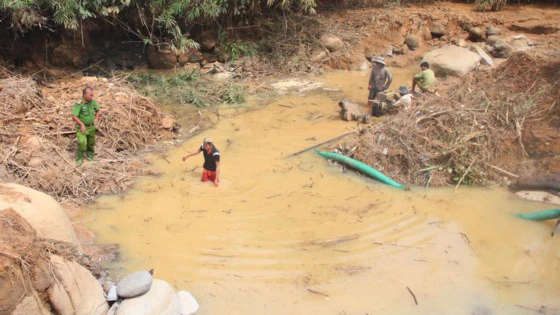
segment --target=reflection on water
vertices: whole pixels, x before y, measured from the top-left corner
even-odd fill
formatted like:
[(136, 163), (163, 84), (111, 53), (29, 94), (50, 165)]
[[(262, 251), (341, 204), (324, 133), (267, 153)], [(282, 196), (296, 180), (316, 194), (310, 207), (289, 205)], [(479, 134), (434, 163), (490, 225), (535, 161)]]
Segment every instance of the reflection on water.
[[(355, 123), (339, 121), (336, 100), (321, 92), (306, 96), (288, 96), (260, 110), (223, 120), (212, 129), (188, 141), (181, 148), (168, 152), (167, 161), (157, 159), (156, 167), (164, 173), (160, 178), (142, 180), (126, 195), (101, 198), (90, 207), (91, 226), (101, 243), (120, 243), (124, 258), (113, 268), (122, 268), (121, 272), (154, 268), (156, 276), (192, 293), (202, 305), (199, 314), (526, 314), (543, 309), (546, 314), (560, 314), (560, 239), (550, 237), (552, 222), (535, 223), (515, 219), (514, 213), (541, 210), (547, 205), (523, 201), (502, 189), (429, 189), (414, 187), (408, 191), (393, 189), (329, 163), (311, 151), (291, 158), (286, 156), (344, 133), (355, 127)], [(203, 156), (196, 156), (183, 163), (179, 157), (196, 149), (205, 135), (211, 135), (222, 155), (222, 181), (219, 188), (199, 181)], [(364, 73), (333, 73), (323, 80), (330, 85), (338, 85), (345, 97), (358, 98), (368, 93), (357, 86), (363, 86)]]

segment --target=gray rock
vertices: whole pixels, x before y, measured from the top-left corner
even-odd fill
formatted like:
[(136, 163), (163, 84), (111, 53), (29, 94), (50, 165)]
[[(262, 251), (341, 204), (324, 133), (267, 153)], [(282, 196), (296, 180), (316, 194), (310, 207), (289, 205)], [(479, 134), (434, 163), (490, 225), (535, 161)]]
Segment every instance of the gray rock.
[(512, 48), (504, 41), (500, 39), (493, 44), (494, 50), (491, 54), (496, 58), (507, 58), (511, 55), (512, 51)]
[(489, 26), (488, 26), (486, 30), (486, 34), (489, 38), (489, 36), (499, 35), (501, 34), (501, 30), (491, 25)]
[(432, 36), (432, 37), (437, 38), (442, 37), (446, 32), (445, 27), (440, 23), (434, 23), (430, 28), (430, 32)]
[(483, 41), (485, 40), (486, 36), (485, 32), (481, 29), (477, 27), (471, 27), (467, 29), (467, 31), (469, 34), (469, 35), (468, 39), (474, 42), (478, 42)]
[(144, 294), (149, 291), (152, 284), (152, 274), (148, 271), (138, 271), (128, 275), (119, 281), (117, 285), (117, 290), (118, 296), (125, 298), (133, 298)]
[(497, 42), (497, 41), (501, 39), (496, 35), (493, 35), (489, 36), (486, 40), (486, 44), (491, 45), (492, 45)]
[(164, 281), (158, 279), (154, 279), (150, 290), (146, 293), (140, 296), (122, 301), (121, 305), (117, 309), (116, 315), (133, 315), (146, 314), (169, 315), (180, 315), (180, 306), (178, 298), (170, 284)]
[(493, 66), (493, 61), (492, 59), (481, 47), (477, 46), (471, 46), (469, 49), (469, 50), (478, 54), (482, 59), (481, 58), (482, 63), (491, 66)]
[(435, 72), (436, 76), (445, 76), (449, 75), (456, 76), (462, 76), (476, 68), (479, 64), (481, 59), (480, 55), (472, 52), (467, 49), (452, 45), (450, 45), (434, 50), (428, 53), (423, 57), (423, 61), (429, 62), (431, 69)]
[(339, 51), (339, 50), (343, 49), (344, 45), (343, 41), (338, 37), (333, 35), (322, 35), (320, 39), (320, 43), (331, 52)]
[(198, 310), (199, 309), (199, 305), (195, 298), (188, 292), (183, 290), (177, 293), (177, 297), (179, 302), (180, 312), (181, 315), (194, 315)]
[(419, 37), (415, 35), (410, 34), (406, 36), (405, 41), (405, 42), (409, 49), (414, 50), (419, 47), (420, 42), (420, 38)]

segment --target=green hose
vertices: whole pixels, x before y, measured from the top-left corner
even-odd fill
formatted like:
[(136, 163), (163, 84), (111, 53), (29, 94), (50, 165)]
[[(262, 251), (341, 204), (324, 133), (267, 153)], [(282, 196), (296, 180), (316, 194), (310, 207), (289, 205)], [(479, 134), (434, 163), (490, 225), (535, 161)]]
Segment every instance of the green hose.
[(560, 208), (556, 208), (558, 209), (551, 209), (533, 213), (517, 214), (517, 217), (528, 220), (537, 221), (541, 221), (558, 218), (560, 217)]
[(380, 172), (368, 165), (349, 157), (337, 153), (331, 152), (316, 151), (319, 155), (324, 157), (328, 159), (331, 159), (351, 167), (371, 177), (391, 186), (401, 189), (404, 189), (405, 187), (384, 174)]

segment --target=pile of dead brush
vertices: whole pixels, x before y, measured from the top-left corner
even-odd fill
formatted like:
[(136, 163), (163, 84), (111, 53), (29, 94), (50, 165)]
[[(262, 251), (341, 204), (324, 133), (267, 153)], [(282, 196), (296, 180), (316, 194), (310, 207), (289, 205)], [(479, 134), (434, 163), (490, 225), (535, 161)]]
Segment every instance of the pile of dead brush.
[[(156, 141), (173, 137), (173, 124), (171, 118), (163, 116), (159, 109), (148, 99), (138, 94), (123, 80), (86, 77), (79, 79), (40, 86), (30, 78), (12, 74), (3, 80), (4, 90), (0, 94), (0, 156), (3, 162), (0, 168), (0, 181), (18, 183), (45, 192), (61, 201), (67, 199), (79, 202), (89, 201), (99, 193), (115, 193), (125, 189), (133, 177), (146, 174), (145, 163), (134, 156), (139, 150)], [(71, 119), (71, 111), (75, 102), (81, 98), (82, 90), (87, 86), (94, 88), (94, 98), (101, 106), (100, 117), (96, 125), (98, 129), (96, 139), (96, 162), (86, 163), (77, 169), (75, 162), (76, 142), (75, 137), (76, 125)]]
[(540, 121), (544, 123), (557, 111), (560, 92), (559, 64), (542, 61), (526, 54), (516, 54), (494, 71), (471, 73), (444, 95), (420, 98), (416, 102), (416, 107), (410, 111), (402, 111), (378, 124), (362, 135), (353, 156), (404, 183), (437, 186), (466, 184), (471, 185), (484, 185), (489, 180), (498, 180), (513, 173), (524, 175), (532, 171), (527, 163), (522, 163), (528, 156), (523, 140), (524, 128), (528, 122)]

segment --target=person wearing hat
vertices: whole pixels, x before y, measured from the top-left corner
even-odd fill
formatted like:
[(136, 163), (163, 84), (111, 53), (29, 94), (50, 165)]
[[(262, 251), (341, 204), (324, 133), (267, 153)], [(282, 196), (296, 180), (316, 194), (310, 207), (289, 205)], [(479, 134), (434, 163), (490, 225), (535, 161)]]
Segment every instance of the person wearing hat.
[(372, 101), (376, 99), (377, 94), (388, 89), (392, 82), (392, 75), (385, 66), (384, 58), (377, 56), (371, 60), (374, 64), (369, 79), (368, 90), (369, 88), (368, 104)]
[(218, 187), (219, 182), (220, 166), (220, 153), (213, 144), (212, 138), (206, 137), (203, 141), (202, 145), (198, 149), (198, 150), (187, 155), (182, 158), (182, 162), (186, 161), (190, 157), (196, 155), (203, 151), (204, 158), (203, 171), (201, 179), (202, 182), (213, 181), (214, 186)]
[(409, 110), (411, 108), (413, 96), (405, 85), (401, 85), (398, 90), (398, 95), (399, 93), (400, 97), (393, 105), (395, 107), (404, 107), (405, 110)]
[(434, 72), (429, 68), (430, 66), (428, 62), (423, 62), (420, 64), (421, 72), (414, 76), (412, 84), (412, 93), (415, 93), (415, 87), (418, 86), (421, 90), (423, 92), (435, 93), (435, 88), (436, 80)]

